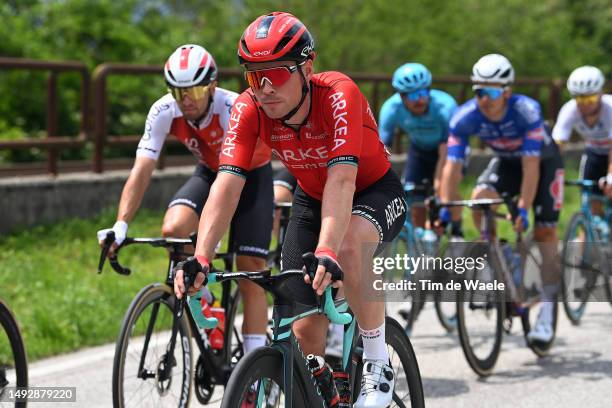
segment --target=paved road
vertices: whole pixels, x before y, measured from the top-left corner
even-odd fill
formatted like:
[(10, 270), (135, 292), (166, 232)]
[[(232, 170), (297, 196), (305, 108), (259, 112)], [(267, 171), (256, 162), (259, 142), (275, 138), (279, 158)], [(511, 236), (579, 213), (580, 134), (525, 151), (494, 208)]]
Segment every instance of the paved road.
[[(466, 363), (455, 335), (446, 335), (435, 319), (433, 309), (430, 305), (424, 311), (416, 325), (412, 341), (419, 360), (428, 407), (535, 407), (539, 408), (556, 407), (612, 407), (610, 398), (612, 387), (612, 308), (606, 303), (594, 303), (589, 305), (581, 327), (572, 327), (563, 314), (560, 319), (558, 337), (554, 350), (550, 357), (539, 359), (525, 346), (516, 326), (513, 334), (505, 338), (502, 352), (494, 374), (486, 380), (479, 380)], [(114, 345), (90, 348), (73, 354), (32, 363), (30, 370), (31, 384), (37, 386), (77, 386), (77, 403), (72, 404), (64, 403), (59, 407), (111, 407), (111, 376)], [(38, 403), (31, 405), (39, 408), (55, 405)], [(200, 406), (194, 397), (190, 406)]]

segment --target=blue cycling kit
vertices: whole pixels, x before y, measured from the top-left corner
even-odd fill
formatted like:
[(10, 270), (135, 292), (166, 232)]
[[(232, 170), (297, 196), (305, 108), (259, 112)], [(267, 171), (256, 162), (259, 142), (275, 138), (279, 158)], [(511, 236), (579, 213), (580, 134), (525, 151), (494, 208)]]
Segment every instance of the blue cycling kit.
[(462, 161), (465, 156), (465, 150), (468, 145), (469, 136), (477, 136), (493, 149), (497, 155), (503, 158), (519, 158), (523, 156), (540, 156), (544, 145), (549, 145), (551, 140), (545, 128), (539, 103), (531, 98), (523, 95), (513, 94), (509, 99), (506, 113), (500, 121), (492, 122), (483, 115), (479, 109), (475, 98), (468, 101), (458, 108), (450, 123), (450, 131), (448, 141), (448, 159), (454, 161)]
[(439, 144), (447, 142), (448, 132), (448, 123), (457, 106), (452, 96), (440, 90), (431, 89), (428, 111), (422, 115), (414, 115), (406, 109), (399, 93), (395, 94), (384, 103), (381, 109), (379, 117), (379, 132), (381, 140), (388, 146), (391, 144), (395, 129), (398, 127), (410, 137), (411, 144), (425, 151), (437, 150)]

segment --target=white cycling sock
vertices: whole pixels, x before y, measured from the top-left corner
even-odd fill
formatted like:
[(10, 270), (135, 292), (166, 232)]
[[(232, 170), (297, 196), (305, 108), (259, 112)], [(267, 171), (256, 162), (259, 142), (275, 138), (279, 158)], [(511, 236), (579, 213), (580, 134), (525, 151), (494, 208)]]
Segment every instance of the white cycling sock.
[(377, 328), (369, 330), (365, 330), (359, 327), (360, 333), (362, 337), (364, 350), (363, 355), (363, 359), (374, 360), (383, 360), (386, 364), (389, 360), (389, 356), (385, 339), (385, 322), (381, 326)]
[(266, 335), (262, 334), (243, 334), (243, 347), (245, 356), (251, 351), (259, 347), (265, 346), (266, 342)]

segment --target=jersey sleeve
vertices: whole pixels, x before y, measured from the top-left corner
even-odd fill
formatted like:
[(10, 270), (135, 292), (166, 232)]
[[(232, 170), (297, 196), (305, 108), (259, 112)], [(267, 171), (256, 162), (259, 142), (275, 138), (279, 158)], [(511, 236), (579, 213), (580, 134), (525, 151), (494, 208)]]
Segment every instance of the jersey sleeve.
[(383, 105), (380, 112), (379, 117), (379, 123), (378, 127), (379, 135), (381, 140), (386, 146), (390, 146), (392, 142), (396, 126), (396, 112), (395, 105), (392, 99), (390, 97)]
[(363, 116), (367, 106), (365, 99), (354, 82), (350, 80), (343, 80), (337, 82), (328, 93), (325, 99), (323, 108), (326, 116), (325, 123), (329, 126), (328, 131), (330, 135), (328, 146), (328, 161), (327, 166), (331, 167), (337, 164), (349, 164), (357, 166), (361, 153), (363, 138)]
[(521, 152), (522, 156), (540, 156), (544, 141), (546, 137), (546, 133), (540, 107), (536, 101), (529, 98), (522, 98), (516, 102), (515, 107), (523, 117), (526, 127)]
[(447, 94), (443, 94), (445, 95), (442, 101), (440, 111), (439, 109), (440, 120), (447, 126), (441, 139), (441, 143), (448, 143), (449, 128), (449, 124), (453, 115), (457, 108), (457, 104), (454, 98)]
[(560, 142), (565, 142), (569, 141), (571, 134), (573, 126), (573, 120), (571, 112), (572, 109), (570, 105), (572, 101), (568, 101), (561, 109), (558, 115), (557, 120), (553, 129), (552, 134), (554, 140)]
[(219, 159), (220, 163), (219, 172), (228, 172), (246, 178), (246, 174), (250, 169), (251, 160), (254, 153), (258, 137), (259, 125), (259, 116), (256, 104), (248, 93), (244, 92), (235, 101), (231, 109), (228, 122), (228, 126)]
[(463, 110), (458, 110), (452, 117), (449, 124), (448, 138), (447, 141), (448, 146), (447, 153), (447, 159), (451, 161), (462, 162), (465, 158), (466, 154), (466, 150), (469, 144), (470, 131), (467, 125), (467, 113)]
[(156, 160), (159, 158), (162, 148), (171, 126), (173, 117), (172, 108), (172, 102), (163, 97), (154, 104), (152, 106), (147, 116), (143, 135), (138, 145), (136, 153), (136, 157), (147, 157)]

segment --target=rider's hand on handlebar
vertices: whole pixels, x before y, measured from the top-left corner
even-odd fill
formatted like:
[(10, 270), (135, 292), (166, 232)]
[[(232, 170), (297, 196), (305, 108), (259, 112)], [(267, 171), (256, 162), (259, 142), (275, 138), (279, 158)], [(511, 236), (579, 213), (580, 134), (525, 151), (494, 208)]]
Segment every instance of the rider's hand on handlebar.
[(97, 236), (101, 247), (104, 245), (104, 241), (106, 237), (108, 232), (113, 231), (115, 235), (115, 240), (111, 247), (109, 251), (108, 256), (110, 256), (114, 254), (117, 247), (120, 246), (127, 236), (128, 224), (123, 221), (117, 221), (112, 228), (102, 229), (97, 232)]
[(181, 299), (185, 292), (185, 288), (184, 277), (186, 273), (190, 273), (192, 275), (192, 282), (187, 291), (188, 296), (194, 296), (201, 288), (205, 284), (206, 278), (210, 270), (210, 264), (207, 258), (198, 255), (197, 259), (193, 257), (189, 257), (187, 260), (179, 262), (174, 269), (174, 292), (177, 298)]
[(514, 221), (514, 227), (515, 231), (519, 232), (523, 232), (527, 230), (529, 226), (528, 215), (528, 211), (524, 208), (520, 208), (519, 206), (518, 211), (518, 213)]
[(600, 188), (608, 198), (612, 198), (612, 173), (609, 173), (606, 177), (602, 177), (599, 181), (598, 183)]
[[(340, 287), (343, 277), (343, 273), (338, 263), (336, 254), (330, 249), (321, 247), (315, 251), (315, 255), (318, 261), (318, 267), (314, 278), (312, 281), (312, 286), (315, 291), (320, 297), (331, 282), (333, 287)], [(311, 282), (310, 276), (306, 273), (303, 280), (309, 285)]]

